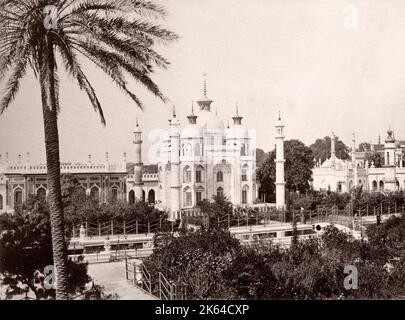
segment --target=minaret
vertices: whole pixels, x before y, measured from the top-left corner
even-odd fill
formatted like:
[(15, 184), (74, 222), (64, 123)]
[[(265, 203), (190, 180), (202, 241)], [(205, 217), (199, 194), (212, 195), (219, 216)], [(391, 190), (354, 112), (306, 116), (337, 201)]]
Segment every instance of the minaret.
[(334, 168), (335, 168), (336, 157), (335, 152), (335, 140), (336, 138), (334, 132), (332, 132), (331, 139), (331, 167)]
[(180, 176), (180, 122), (176, 117), (175, 108), (173, 105), (173, 116), (171, 120), (169, 120), (170, 124), (170, 183), (171, 190), (170, 205), (170, 220), (175, 220), (178, 216), (180, 209), (180, 195), (181, 191)]
[(203, 73), (204, 78), (203, 91), (203, 95), (202, 99), (198, 100), (197, 102), (200, 107), (200, 111), (201, 110), (211, 111), (211, 105), (213, 101), (207, 97), (207, 84), (206, 79), (207, 73)]
[(284, 166), (284, 161), (285, 163), (284, 154), (284, 135), (283, 130), (284, 126), (281, 120), (280, 114), (279, 112), (278, 120), (275, 127), (276, 129), (276, 160), (275, 158), (276, 166), (276, 207), (279, 209), (285, 209), (285, 189)]
[(236, 103), (236, 115), (233, 117), (232, 118), (234, 122), (234, 125), (239, 125), (243, 124), (241, 122), (243, 118), (243, 117), (240, 116), (238, 110), (238, 103)]
[(136, 127), (134, 132), (134, 141), (133, 141), (135, 148), (135, 154), (134, 177), (134, 187), (135, 199), (139, 201), (140, 200), (142, 199), (143, 182), (142, 181), (142, 165), (143, 167), (142, 158), (142, 131), (139, 125), (138, 120), (137, 118), (136, 120)]
[(190, 124), (196, 124), (196, 123), (198, 116), (197, 117), (194, 113), (194, 104), (192, 100), (192, 105), (191, 114), (187, 116), (189, 123)]
[(351, 159), (354, 166), (356, 166), (356, 153), (355, 155), (356, 149), (356, 144), (355, 133), (353, 133), (352, 136), (352, 142), (351, 155)]
[(396, 183), (396, 175), (395, 152), (396, 147), (395, 144), (395, 139), (393, 135), (393, 132), (390, 128), (387, 132), (388, 135), (385, 141), (384, 148), (384, 169), (385, 167), (384, 173), (385, 179), (384, 186), (384, 190), (389, 191), (396, 191), (397, 188)]
[(353, 131), (352, 138), (351, 157), (352, 165), (353, 169), (354, 187), (357, 187), (358, 185), (358, 178), (357, 169), (356, 156), (355, 151), (356, 153), (356, 143), (355, 134)]

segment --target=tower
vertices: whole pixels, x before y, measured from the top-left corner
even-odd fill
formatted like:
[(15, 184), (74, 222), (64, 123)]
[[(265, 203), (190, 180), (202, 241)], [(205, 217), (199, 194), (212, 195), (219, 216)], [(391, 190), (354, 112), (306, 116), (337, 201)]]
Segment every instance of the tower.
[(355, 133), (353, 133), (352, 136), (352, 142), (351, 155), (351, 159), (354, 166), (356, 166), (356, 153), (355, 155), (356, 149), (356, 144)]
[(173, 116), (171, 120), (169, 120), (170, 124), (170, 220), (176, 220), (176, 215), (180, 210), (180, 195), (181, 191), (180, 176), (180, 123), (176, 116), (175, 109), (173, 106)]
[(276, 165), (276, 207), (280, 209), (285, 209), (285, 188), (284, 167), (284, 161), (285, 163), (284, 154), (284, 135), (283, 128), (284, 130), (284, 125), (281, 120), (280, 113), (275, 127), (276, 129), (276, 157), (275, 161)]
[(135, 154), (134, 177), (134, 185), (135, 199), (137, 200), (141, 200), (142, 198), (143, 185), (142, 178), (142, 141), (141, 137), (142, 135), (142, 131), (140, 127), (137, 118), (136, 123), (136, 127), (134, 132), (134, 141), (133, 141), (135, 149)]
[(213, 101), (207, 97), (207, 87), (206, 78), (207, 74), (205, 73), (203, 74), (204, 78), (203, 91), (203, 95), (202, 99), (198, 100), (197, 102), (200, 107), (200, 111), (201, 110), (211, 111), (211, 105)]
[(334, 168), (335, 168), (336, 159), (335, 150), (335, 142), (336, 138), (334, 132), (332, 132), (331, 139), (331, 167)]
[(384, 148), (384, 159), (385, 175), (384, 189), (387, 191), (394, 191), (397, 189), (396, 182), (396, 174), (395, 151), (396, 148), (395, 143), (395, 139), (393, 135), (393, 132), (390, 128), (387, 132), (388, 135), (385, 141)]
[(237, 125), (241, 126), (239, 125), (243, 124), (241, 122), (243, 118), (243, 117), (240, 116), (238, 110), (238, 104), (236, 104), (236, 115), (233, 117), (232, 118), (234, 122), (235, 127)]
[(353, 170), (354, 188), (358, 186), (358, 173), (356, 159), (356, 153), (355, 155), (356, 149), (356, 144), (355, 133), (353, 133), (352, 136), (352, 141), (351, 154), (351, 158)]
[(198, 122), (196, 122), (198, 117), (194, 113), (194, 104), (192, 100), (192, 103), (191, 114), (187, 116), (189, 123), (190, 124), (195, 124)]

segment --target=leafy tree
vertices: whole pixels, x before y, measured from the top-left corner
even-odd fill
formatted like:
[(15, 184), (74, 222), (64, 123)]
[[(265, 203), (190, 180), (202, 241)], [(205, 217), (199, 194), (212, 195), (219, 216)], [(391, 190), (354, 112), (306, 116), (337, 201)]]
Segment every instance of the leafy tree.
[(207, 225), (208, 228), (221, 228), (225, 227), (228, 223), (218, 223), (218, 219), (222, 220), (224, 217), (229, 216), (233, 214), (233, 207), (232, 202), (229, 201), (225, 195), (215, 195), (212, 200), (204, 199), (199, 205), (201, 212), (208, 218)]
[(230, 288), (224, 281), (223, 273), (228, 269), (233, 260), (233, 257), (237, 256), (241, 247), (238, 240), (233, 237), (230, 233), (222, 229), (214, 228), (208, 229), (201, 227), (196, 230), (190, 229), (182, 229), (177, 233), (159, 233), (155, 235), (153, 254), (143, 261), (150, 272), (152, 277), (156, 278), (160, 271), (168, 280), (178, 284), (186, 284), (188, 289), (188, 298), (192, 299), (225, 298), (232, 296), (229, 292)]
[(263, 161), (265, 160), (266, 156), (266, 152), (263, 152), (265, 151), (259, 148), (257, 148), (256, 151), (256, 167), (260, 167)]
[(378, 152), (371, 152), (366, 155), (366, 160), (368, 160), (370, 167), (373, 163), (375, 167), (378, 168), (382, 167), (384, 164), (384, 156), (382, 153)]
[[(285, 151), (285, 169), (286, 189), (290, 191), (297, 191), (304, 193), (310, 189), (309, 180), (310, 182), (312, 176), (313, 160), (312, 150), (299, 140), (287, 140), (284, 145)], [(261, 192), (267, 194), (268, 200), (274, 192), (275, 188), (275, 149), (269, 153), (267, 157), (259, 168), (257, 173), (261, 186)]]
[[(53, 259), (51, 235), (50, 216), (48, 207), (45, 202), (34, 197), (21, 209), (17, 210), (15, 214), (6, 214), (0, 215), (0, 253), (0, 273), (3, 278), (2, 283), (7, 286), (7, 295), (10, 296), (21, 294), (30, 291), (34, 293), (37, 299), (51, 298), (55, 298), (55, 290), (44, 287), (43, 283), (44, 279), (43, 271), (46, 265), (54, 265)], [(87, 273), (87, 264), (79, 263), (67, 260), (67, 268), (68, 292), (71, 296), (84, 291), (86, 284), (91, 280)]]
[[(59, 80), (56, 59), (58, 53), (61, 57), (62, 64), (69, 75), (76, 79), (80, 88), (86, 92), (94, 109), (99, 113), (102, 123), (105, 124), (103, 110), (93, 87), (83, 71), (79, 62), (79, 56), (87, 58), (105, 73), (117, 87), (127, 94), (139, 107), (144, 107), (138, 97), (128, 89), (124, 74), (128, 74), (156, 96), (165, 101), (167, 100), (150, 77), (156, 66), (165, 68), (170, 63), (155, 51), (156, 43), (167, 43), (176, 39), (177, 35), (153, 23), (154, 19), (163, 17), (167, 14), (163, 8), (149, 1), (144, 0), (134, 1), (127, 0), (93, 1), (40, 0), (36, 1), (20, 0), (0, 0), (0, 50), (2, 58), (0, 64), (0, 81), (6, 76), (8, 77), (0, 107), (1, 114), (6, 110), (14, 99), (20, 87), (20, 81), (25, 75), (28, 67), (32, 68), (40, 84), (43, 116), (49, 193), (48, 197), (50, 212), (54, 263), (58, 272), (57, 297), (63, 299), (68, 297), (68, 280), (66, 248), (61, 190), (58, 126), (57, 119), (60, 108), (59, 99)], [(56, 10), (57, 19), (52, 21), (46, 20), (53, 17), (48, 5), (53, 5)]]
[[(316, 160), (320, 158), (322, 163), (331, 156), (331, 139), (328, 135), (322, 139), (317, 139), (310, 147)], [(335, 149), (335, 153), (338, 158), (344, 160), (350, 158), (349, 152), (349, 148), (336, 136)]]
[(362, 152), (366, 152), (371, 150), (371, 146), (370, 143), (365, 142), (361, 142), (363, 143), (360, 143), (358, 147), (358, 151)]

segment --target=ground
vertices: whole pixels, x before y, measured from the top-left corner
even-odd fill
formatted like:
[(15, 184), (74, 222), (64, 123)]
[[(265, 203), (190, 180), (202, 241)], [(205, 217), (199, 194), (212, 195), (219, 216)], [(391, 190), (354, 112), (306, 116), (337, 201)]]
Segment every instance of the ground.
[(125, 274), (125, 261), (117, 262), (94, 264), (88, 264), (88, 272), (89, 276), (95, 280), (95, 283), (101, 285), (105, 287), (105, 293), (111, 294), (115, 293), (119, 295), (119, 300), (147, 300), (154, 299), (153, 297), (140, 289), (131, 284), (127, 282)]

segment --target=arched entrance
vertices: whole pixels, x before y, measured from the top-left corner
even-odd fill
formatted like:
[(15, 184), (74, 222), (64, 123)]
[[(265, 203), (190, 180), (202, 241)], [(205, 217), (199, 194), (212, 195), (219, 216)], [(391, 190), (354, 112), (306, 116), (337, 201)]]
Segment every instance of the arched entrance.
[(100, 199), (100, 192), (98, 187), (97, 186), (93, 186), (90, 190), (90, 197), (94, 200), (99, 201)]
[(135, 194), (134, 190), (130, 190), (128, 197), (128, 200), (130, 204), (134, 204), (135, 202)]
[(372, 183), (372, 189), (373, 191), (377, 191), (378, 189), (377, 181), (373, 180)]
[(46, 199), (46, 192), (45, 188), (41, 187), (39, 189), (38, 187), (36, 194), (39, 199), (44, 200)]
[(151, 203), (155, 203), (155, 192), (152, 188), (148, 193), (148, 202)]

